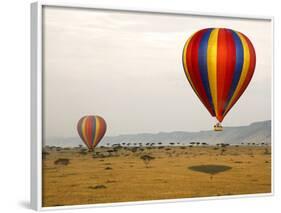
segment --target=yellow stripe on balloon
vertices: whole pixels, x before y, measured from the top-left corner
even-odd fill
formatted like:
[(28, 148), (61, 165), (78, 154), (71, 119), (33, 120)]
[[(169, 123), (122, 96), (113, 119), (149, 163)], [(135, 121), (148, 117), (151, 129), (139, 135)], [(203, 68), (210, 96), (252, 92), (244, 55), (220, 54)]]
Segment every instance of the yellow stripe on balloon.
[(82, 133), (84, 140), (88, 146), (89, 146), (89, 145), (86, 135), (86, 127), (85, 129), (87, 117), (84, 117), (82, 121), (81, 130), (82, 128)]
[(93, 147), (95, 147), (97, 142), (99, 142), (97, 140), (100, 126), (100, 122), (98, 116), (95, 116), (95, 122), (96, 126), (95, 135), (93, 142)]
[(211, 94), (215, 112), (216, 116), (218, 115), (217, 91), (217, 46), (218, 34), (219, 30), (218, 29), (214, 29), (211, 33), (209, 38), (207, 52), (207, 61), (209, 86), (210, 86)]
[(245, 39), (239, 32), (236, 32), (238, 35), (242, 43), (243, 48), (244, 60), (243, 66), (242, 68), (242, 72), (237, 86), (233, 95), (230, 100), (224, 113), (225, 114), (229, 109), (229, 108), (232, 104), (232, 103), (235, 99), (239, 93), (245, 81), (247, 76), (250, 63), (250, 53), (249, 48)]
[(187, 77), (194, 91), (200, 99), (201, 99), (192, 81), (189, 73), (188, 70), (186, 59), (186, 52), (188, 45), (190, 41), (193, 36), (194, 35), (190, 36), (188, 40), (186, 41), (183, 52), (183, 60), (184, 70)]

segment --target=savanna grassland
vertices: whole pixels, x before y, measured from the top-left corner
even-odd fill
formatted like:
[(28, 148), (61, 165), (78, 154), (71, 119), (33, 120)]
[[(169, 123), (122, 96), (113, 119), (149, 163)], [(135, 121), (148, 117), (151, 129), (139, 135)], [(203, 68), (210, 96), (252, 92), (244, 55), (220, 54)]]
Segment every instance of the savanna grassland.
[(82, 148), (54, 148), (43, 151), (43, 206), (56, 206), (120, 202), (183, 198), (261, 193), (271, 193), (271, 146), (252, 146), (242, 145), (240, 146), (171, 146), (149, 147), (111, 147), (96, 148), (94, 153), (88, 152)]

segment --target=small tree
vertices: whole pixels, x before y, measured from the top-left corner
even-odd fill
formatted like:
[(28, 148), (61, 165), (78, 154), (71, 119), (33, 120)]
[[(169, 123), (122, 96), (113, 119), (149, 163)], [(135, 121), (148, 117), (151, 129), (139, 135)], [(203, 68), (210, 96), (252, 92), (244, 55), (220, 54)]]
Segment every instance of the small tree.
[(267, 147), (266, 146), (264, 153), (266, 155), (272, 154), (271, 153)]
[(146, 166), (146, 168), (148, 168), (148, 164), (149, 164), (151, 160), (155, 159), (155, 158), (149, 155), (143, 155), (139, 158), (142, 159), (144, 163)]
[(108, 155), (111, 157), (112, 155), (112, 153), (116, 152), (113, 150), (107, 150)]
[(221, 155), (223, 155), (226, 150), (227, 149), (222, 148), (221, 151)]
[(87, 155), (88, 151), (86, 148), (81, 148), (79, 152), (79, 154), (83, 155)]
[(138, 151), (138, 147), (134, 147), (130, 149), (132, 150), (131, 151), (134, 153)]

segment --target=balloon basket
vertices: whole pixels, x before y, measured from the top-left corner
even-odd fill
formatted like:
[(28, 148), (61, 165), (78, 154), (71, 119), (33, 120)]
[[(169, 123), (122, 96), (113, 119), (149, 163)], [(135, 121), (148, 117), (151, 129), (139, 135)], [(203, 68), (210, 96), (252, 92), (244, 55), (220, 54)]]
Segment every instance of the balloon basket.
[(223, 131), (223, 128), (220, 123), (216, 123), (218, 124), (214, 125), (214, 131)]

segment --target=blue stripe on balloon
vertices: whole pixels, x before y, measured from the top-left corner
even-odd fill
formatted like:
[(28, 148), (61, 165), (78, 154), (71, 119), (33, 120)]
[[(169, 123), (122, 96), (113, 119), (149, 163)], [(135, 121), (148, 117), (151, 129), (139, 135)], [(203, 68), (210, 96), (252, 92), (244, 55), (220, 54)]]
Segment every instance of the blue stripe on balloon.
[(232, 30), (231, 30), (233, 37), (235, 45), (236, 52), (236, 56), (235, 69), (233, 78), (228, 97), (227, 101), (224, 107), (224, 111), (225, 110), (234, 93), (237, 86), (242, 72), (244, 57), (243, 46), (241, 41), (237, 33)]
[(96, 117), (94, 116), (92, 116), (93, 121), (92, 126), (92, 135), (91, 146), (93, 146), (93, 142), (95, 137), (96, 131)]
[(199, 45), (198, 56), (198, 61), (200, 73), (203, 85), (209, 102), (212, 107), (212, 108), (214, 112), (214, 107), (211, 94), (208, 76), (207, 56), (207, 51), (209, 38), (213, 28), (210, 28), (206, 30), (206, 31), (203, 35)]

